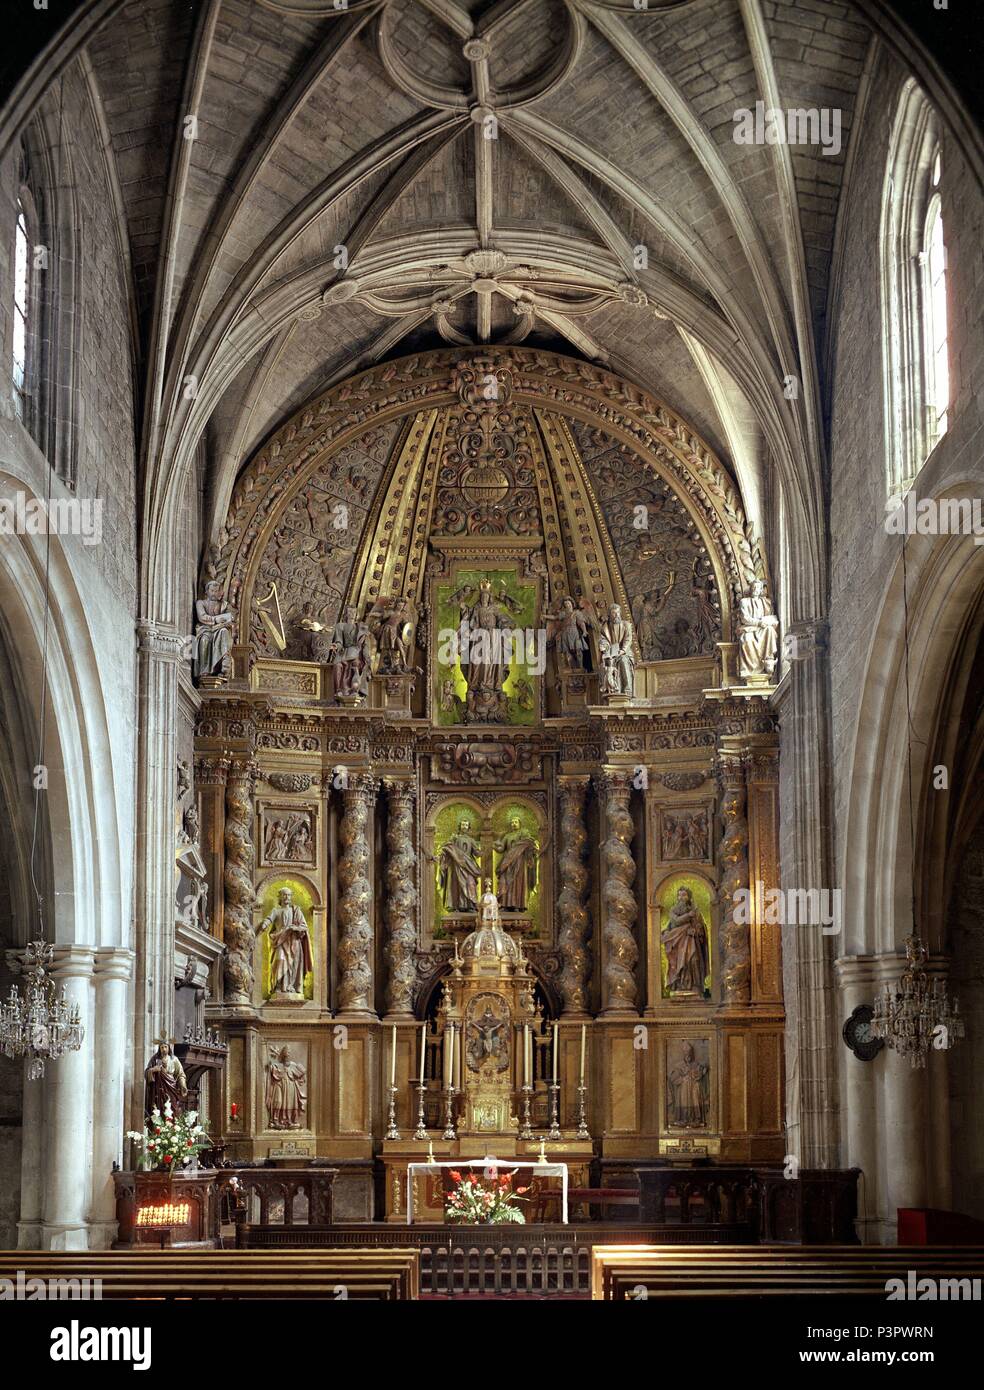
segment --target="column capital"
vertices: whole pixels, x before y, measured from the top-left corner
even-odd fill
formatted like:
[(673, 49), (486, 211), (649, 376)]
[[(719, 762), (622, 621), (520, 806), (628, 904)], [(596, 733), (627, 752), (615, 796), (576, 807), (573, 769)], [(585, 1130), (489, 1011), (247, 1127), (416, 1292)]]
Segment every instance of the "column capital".
[(128, 948), (120, 947), (97, 948), (93, 972), (98, 981), (112, 979), (126, 982), (131, 978), (135, 952)]
[(161, 624), (148, 620), (139, 620), (136, 627), (138, 652), (168, 664), (176, 665), (188, 655), (188, 635), (180, 632), (170, 624)]

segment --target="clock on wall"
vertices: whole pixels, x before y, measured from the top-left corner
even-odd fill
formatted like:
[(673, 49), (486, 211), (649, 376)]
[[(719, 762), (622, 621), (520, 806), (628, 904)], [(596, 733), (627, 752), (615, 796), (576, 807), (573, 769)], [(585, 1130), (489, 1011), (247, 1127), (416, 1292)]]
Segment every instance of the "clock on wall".
[(885, 1044), (883, 1039), (874, 1036), (871, 1030), (871, 1024), (874, 1014), (871, 1006), (863, 1004), (856, 1007), (843, 1026), (842, 1035), (845, 1043), (860, 1061), (870, 1061), (881, 1051)]

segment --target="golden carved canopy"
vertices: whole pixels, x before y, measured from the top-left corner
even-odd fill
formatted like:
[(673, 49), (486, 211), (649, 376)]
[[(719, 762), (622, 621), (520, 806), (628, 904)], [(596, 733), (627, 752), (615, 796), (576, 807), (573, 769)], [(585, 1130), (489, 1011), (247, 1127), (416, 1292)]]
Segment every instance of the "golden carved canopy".
[[(238, 621), (238, 641), (262, 655), (276, 656), (256, 604), (276, 583), (285, 627), (307, 612), (313, 621), (332, 624), (348, 603), (363, 610), (381, 597), (402, 596), (421, 604), (429, 551), (484, 550), (518, 554), (543, 580), (543, 593), (551, 609), (568, 596), (600, 608), (617, 601), (635, 618), (643, 659), (714, 653), (716, 641), (728, 639), (736, 600), (754, 577), (764, 577), (764, 559), (748, 525), (734, 482), (710, 449), (672, 410), (638, 388), (590, 364), (533, 349), (456, 350), (437, 351), (387, 363), (331, 389), (296, 414), (245, 467), (236, 486), (213, 563)], [(666, 594), (659, 617), (646, 608), (653, 593)]]

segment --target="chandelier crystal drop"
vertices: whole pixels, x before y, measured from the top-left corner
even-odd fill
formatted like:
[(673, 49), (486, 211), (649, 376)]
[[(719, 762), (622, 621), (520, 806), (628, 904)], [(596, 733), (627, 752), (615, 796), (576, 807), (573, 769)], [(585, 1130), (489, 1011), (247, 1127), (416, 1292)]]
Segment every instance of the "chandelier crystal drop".
[(84, 1033), (78, 1003), (69, 999), (63, 986), (59, 996), (54, 981), (48, 973), (54, 957), (54, 947), (41, 938), (28, 944), (24, 954), (23, 970), (26, 977), (26, 989), (23, 998), (17, 985), (11, 985), (8, 999), (0, 1003), (0, 1051), (9, 1058), (29, 1058), (28, 1076), (32, 1081), (44, 1076), (46, 1060), (55, 1060), (66, 1053), (81, 1049)]
[(871, 1032), (908, 1060), (912, 1068), (925, 1068), (928, 1051), (933, 1047), (944, 1049), (965, 1036), (958, 1000), (949, 1001), (945, 979), (937, 977), (930, 980), (926, 968), (927, 950), (915, 932), (906, 938), (906, 967), (894, 988), (888, 984), (875, 998)]

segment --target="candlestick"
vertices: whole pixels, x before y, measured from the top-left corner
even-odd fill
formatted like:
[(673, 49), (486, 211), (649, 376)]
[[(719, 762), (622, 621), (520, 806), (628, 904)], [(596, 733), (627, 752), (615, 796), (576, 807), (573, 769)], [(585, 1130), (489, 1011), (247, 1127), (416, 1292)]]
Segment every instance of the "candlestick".
[(524, 1088), (531, 1084), (532, 1060), (532, 1049), (530, 1029), (528, 1023), (524, 1023), (524, 1033), (523, 1037), (524, 1047), (524, 1051), (523, 1082)]
[(554, 1022), (553, 1027), (552, 1070), (552, 1082), (558, 1083), (558, 1023)]
[(396, 1124), (396, 1097), (398, 1093), (398, 1089), (395, 1085), (391, 1085), (390, 1090), (390, 1095), (388, 1119), (388, 1127), (385, 1137), (389, 1140), (398, 1140), (400, 1137)]
[(426, 1020), (421, 1025), (420, 1057), (419, 1074), (419, 1079), (422, 1084), (425, 1080), (426, 1060), (426, 1035), (427, 1025)]
[(579, 1080), (579, 1084), (583, 1085), (585, 1076), (586, 1035), (586, 1025), (582, 1023), (581, 1028), (580, 1055)]
[(586, 1109), (585, 1105), (586, 1087), (582, 1082), (578, 1087), (578, 1106), (579, 1122), (577, 1132), (577, 1137), (581, 1139), (590, 1139), (591, 1137), (586, 1121)]
[(559, 1085), (556, 1080), (549, 1086), (550, 1096), (550, 1120), (549, 1139), (554, 1140), (559, 1140), (563, 1137), (559, 1125)]
[(461, 1053), (462, 1037), (460, 1028), (454, 1026), (453, 1033), (453, 1084), (455, 1091), (460, 1090), (461, 1080)]
[(454, 1112), (454, 1099), (456, 1092), (452, 1085), (445, 1092), (445, 1110), (446, 1126), (443, 1135), (443, 1139), (452, 1141), (457, 1139)]
[(417, 1140), (423, 1140), (428, 1138), (425, 1122), (425, 1086), (422, 1081), (417, 1090), (419, 1099), (417, 1128), (413, 1137)]
[(530, 1139), (534, 1137), (531, 1126), (531, 1102), (533, 1086), (528, 1083), (522, 1086), (523, 1100), (523, 1121), (519, 1136), (524, 1139)]
[(391, 1029), (391, 1055), (390, 1078), (390, 1086), (395, 1088), (396, 1082), (396, 1058), (397, 1036), (397, 1029), (394, 1023)]

